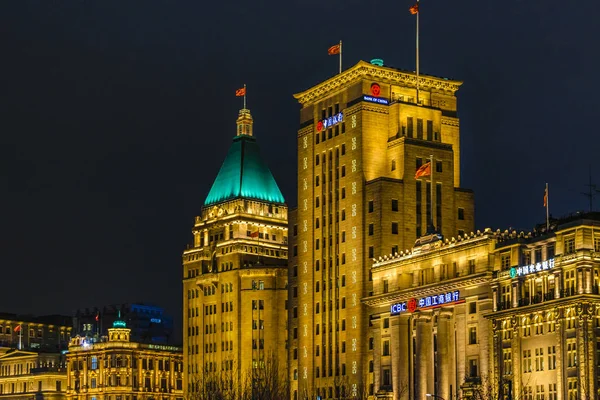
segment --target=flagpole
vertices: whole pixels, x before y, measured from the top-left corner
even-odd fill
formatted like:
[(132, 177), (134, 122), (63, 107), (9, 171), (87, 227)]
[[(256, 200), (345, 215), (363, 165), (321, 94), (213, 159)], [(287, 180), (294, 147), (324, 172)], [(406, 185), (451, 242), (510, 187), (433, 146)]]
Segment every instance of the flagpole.
[(420, 16), (419, 0), (417, 0), (416, 4), (417, 4), (416, 27), (416, 81), (417, 79), (416, 85), (417, 89), (416, 90), (416, 103), (418, 106), (419, 102), (419, 94), (420, 88), (419, 77), (420, 73), (419, 60), (419, 14)]
[(342, 40), (340, 40), (339, 44), (340, 48), (339, 57), (339, 72), (341, 75), (342, 69)]
[(549, 194), (548, 183), (546, 183), (546, 224), (547, 232), (549, 229)]
[(246, 84), (244, 84), (244, 89), (243, 104), (243, 108), (246, 109)]
[(22, 324), (20, 324), (19, 327), (19, 347), (18, 347), (20, 351), (22, 348), (22, 333), (23, 327), (22, 329)]
[(431, 200), (430, 203), (431, 225), (432, 232), (430, 233), (434, 233), (434, 216), (433, 212), (434, 208), (434, 176), (433, 159), (433, 155), (430, 155), (430, 171), (431, 171), (430, 175), (431, 181), (430, 196)]

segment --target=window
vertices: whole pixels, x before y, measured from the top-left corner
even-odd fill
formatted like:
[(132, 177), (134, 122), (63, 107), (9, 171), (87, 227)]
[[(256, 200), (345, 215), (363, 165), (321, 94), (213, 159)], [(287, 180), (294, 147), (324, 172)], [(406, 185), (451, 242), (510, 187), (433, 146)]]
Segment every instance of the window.
[(469, 314), (475, 314), (477, 311), (477, 303), (473, 301), (469, 303)]
[(341, 171), (341, 177), (345, 177), (346, 173), (346, 171), (345, 166), (342, 166)]
[(464, 208), (458, 208), (458, 220), (464, 220)]
[(544, 369), (544, 355), (543, 348), (536, 348), (535, 351), (535, 367), (536, 371), (543, 371)]
[(374, 202), (375, 201), (371, 200), (369, 201), (368, 202), (368, 212), (371, 213), (374, 211)]
[(91, 388), (95, 389), (97, 387), (97, 383), (96, 378), (91, 378), (90, 383)]
[(369, 224), (368, 227), (368, 234), (369, 236), (373, 236), (374, 232), (374, 226), (373, 224)]
[(318, 187), (319, 185), (319, 181), (320, 177), (318, 174), (315, 178), (315, 186)]
[(557, 400), (557, 394), (556, 383), (552, 383), (548, 385), (548, 400)]
[(568, 397), (567, 395), (568, 400), (577, 400), (578, 392), (577, 379), (576, 377), (574, 378), (568, 378), (567, 381)]
[(504, 270), (509, 269), (511, 265), (511, 261), (510, 252), (506, 252), (501, 254), (501, 268)]
[(91, 359), (91, 369), (94, 370), (98, 369), (98, 360), (96, 356), (93, 356)]
[[(383, 281), (383, 293), (388, 293), (389, 289), (389, 283), (387, 279), (386, 279), (384, 280)], [(387, 319), (386, 320), (387, 322)]]
[(469, 376), (472, 377), (477, 377), (478, 375), (478, 361), (475, 357), (475, 359), (469, 359)]
[(345, 144), (342, 144), (341, 149), (341, 155), (345, 155), (346, 151), (346, 149)]
[(503, 374), (506, 375), (511, 375), (512, 373), (512, 349), (510, 348), (505, 348), (507, 349), (503, 349)]
[(477, 328), (473, 326), (469, 328), (469, 344), (477, 344)]
[(569, 236), (571, 237), (566, 237), (564, 240), (564, 254), (571, 254), (575, 252), (575, 237), (573, 236)]
[(548, 346), (548, 370), (552, 370), (556, 369), (556, 346)]
[[(389, 318), (384, 318), (383, 321), (383, 328), (385, 329), (389, 328)], [(386, 281), (385, 281), (386, 283), (388, 282)]]
[(536, 385), (536, 400), (545, 400), (544, 393), (544, 385)]
[(392, 160), (391, 165), (391, 171), (395, 171), (396, 169), (396, 160)]
[(532, 371), (532, 355), (531, 350), (523, 350), (523, 373), (527, 373)]
[(369, 258), (374, 258), (374, 248), (373, 246), (369, 246), (368, 250)]
[(396, 199), (392, 199), (391, 202), (391, 211), (398, 211), (398, 200)]
[(391, 229), (391, 233), (394, 234), (398, 234), (398, 223), (396, 222), (392, 222)]
[(576, 367), (577, 365), (577, 354), (576, 339), (568, 339), (567, 342), (567, 367)]
[(442, 161), (436, 161), (436, 172), (440, 173), (443, 172), (442, 163)]
[(383, 350), (382, 355), (385, 356), (389, 356), (390, 354), (390, 344), (389, 340), (384, 340), (383, 343)]

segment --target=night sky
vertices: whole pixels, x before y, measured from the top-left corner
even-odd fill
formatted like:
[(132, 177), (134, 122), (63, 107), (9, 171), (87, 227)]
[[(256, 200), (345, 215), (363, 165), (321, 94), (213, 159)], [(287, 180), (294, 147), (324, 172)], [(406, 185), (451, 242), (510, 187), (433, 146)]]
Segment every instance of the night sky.
[[(408, 11), (411, 0), (197, 1), (5, 0), (0, 5), (0, 265), (1, 270), (0, 311), (32, 314), (71, 313), (78, 308), (112, 303), (142, 301), (161, 305), (181, 323), (181, 252), (191, 240), (191, 228), (230, 145), (241, 100), (233, 94), (245, 82), (261, 150), (290, 206), (296, 206), (296, 137), (300, 107), (291, 96), (337, 73), (337, 57), (327, 57), (327, 48), (343, 39), (345, 68), (363, 59), (381, 58), (391, 67), (414, 71), (415, 18)], [(598, 114), (600, 55), (600, 2), (593, 0), (569, 1), (425, 0), (421, 2), (421, 72), (465, 81), (458, 93), (462, 143), (462, 187), (475, 189), (477, 228), (529, 227), (544, 221), (543, 194), (545, 182), (550, 184), (550, 210), (554, 217), (589, 207), (584, 192), (591, 164), (594, 181), (600, 183)]]

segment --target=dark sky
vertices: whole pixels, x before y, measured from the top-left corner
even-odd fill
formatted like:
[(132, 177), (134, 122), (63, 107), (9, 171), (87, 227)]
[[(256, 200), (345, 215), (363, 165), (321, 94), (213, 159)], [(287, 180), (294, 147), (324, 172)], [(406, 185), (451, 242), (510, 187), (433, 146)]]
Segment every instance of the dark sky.
[[(144, 301), (162, 305), (181, 322), (181, 252), (191, 240), (190, 230), (230, 144), (241, 102), (233, 92), (245, 82), (248, 86), (248, 103), (262, 151), (291, 207), (296, 204), (295, 153), (299, 106), (291, 96), (337, 73), (337, 57), (327, 57), (327, 47), (343, 39), (345, 68), (362, 59), (383, 58), (388, 66), (414, 70), (414, 18), (408, 11), (410, 0), (196, 1), (6, 0), (0, 6), (0, 225), (1, 311), (25, 313), (70, 313), (76, 308), (117, 302)], [(422, 0), (421, 72), (465, 81), (458, 94), (462, 141), (462, 186), (476, 190), (477, 227), (530, 227), (544, 219), (542, 200), (545, 181), (551, 184), (551, 212), (556, 216), (588, 207), (582, 193), (591, 163), (596, 182), (600, 183), (598, 123), (600, 86), (597, 75), (600, 68), (600, 2), (593, 0), (570, 1)]]

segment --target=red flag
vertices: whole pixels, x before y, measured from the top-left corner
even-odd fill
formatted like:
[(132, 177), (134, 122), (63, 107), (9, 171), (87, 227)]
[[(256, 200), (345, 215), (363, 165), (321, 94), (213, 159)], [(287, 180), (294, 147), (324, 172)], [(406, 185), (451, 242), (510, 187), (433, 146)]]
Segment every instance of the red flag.
[(246, 89), (244, 86), (243, 88), (237, 89), (235, 93), (236, 97), (240, 97), (245, 95), (246, 93)]
[(419, 10), (419, 5), (420, 4), (416, 3), (414, 5), (409, 8), (410, 13), (414, 15), (417, 14), (418, 14)]
[(252, 232), (250, 236), (253, 238), (257, 238), (259, 236), (259, 232), (257, 230), (256, 232)]
[(95, 320), (98, 321), (99, 321), (99, 313), (97, 313), (96, 317), (95, 315)]
[(417, 170), (415, 174), (415, 179), (426, 176), (430, 176), (431, 174), (431, 162), (427, 162), (429, 163), (424, 164), (420, 167)]
[(341, 48), (340, 44), (336, 44), (338, 45), (331, 46), (328, 50), (328, 55), (335, 55), (340, 54)]
[(21, 325), (17, 325), (14, 329), (15, 332), (20, 332), (21, 330)]
[(543, 204), (544, 202), (544, 207), (547, 207), (548, 201), (548, 190), (546, 187), (544, 194), (544, 199)]

